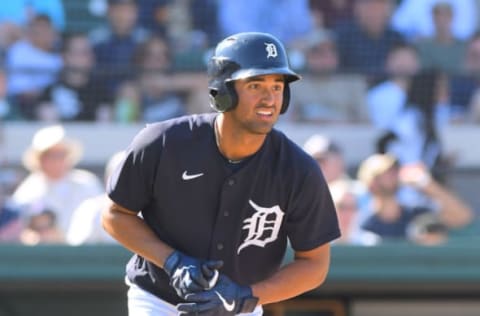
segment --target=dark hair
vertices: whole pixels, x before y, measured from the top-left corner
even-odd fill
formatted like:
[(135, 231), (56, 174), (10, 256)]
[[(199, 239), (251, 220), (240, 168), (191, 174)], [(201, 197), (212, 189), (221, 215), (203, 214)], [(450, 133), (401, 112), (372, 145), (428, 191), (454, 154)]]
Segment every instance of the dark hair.
[(429, 133), (434, 133), (434, 114), (437, 103), (438, 88), (439, 82), (445, 74), (436, 69), (425, 69), (414, 75), (412, 78), (408, 88), (406, 106), (409, 107), (416, 107), (425, 117), (425, 128), (428, 136)]
[[(418, 109), (422, 116), (422, 120), (419, 124), (419, 127), (423, 132), (425, 136), (424, 150), (427, 150), (428, 145), (435, 144), (441, 147), (435, 123), (435, 111), (438, 101), (438, 92), (440, 81), (446, 78), (444, 73), (436, 69), (425, 69), (413, 76), (408, 89), (406, 107), (412, 107)], [(441, 151), (440, 154), (436, 159), (431, 169), (432, 174), (437, 180), (442, 181), (444, 176), (446, 166), (442, 165)]]
[(50, 16), (46, 14), (37, 14), (32, 17), (29, 22), (29, 26), (36, 22), (45, 22), (51, 25), (52, 25), (52, 20)]

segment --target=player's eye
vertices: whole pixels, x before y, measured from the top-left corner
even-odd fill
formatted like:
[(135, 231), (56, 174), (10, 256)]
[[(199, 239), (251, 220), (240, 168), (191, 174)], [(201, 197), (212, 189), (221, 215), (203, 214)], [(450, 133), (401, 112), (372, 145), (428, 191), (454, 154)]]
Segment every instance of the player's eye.
[(257, 83), (250, 83), (248, 86), (248, 88), (252, 90), (256, 90), (260, 88), (260, 85)]
[(282, 85), (278, 84), (280, 85), (275, 85), (273, 88), (274, 91), (282, 91), (283, 89), (283, 85)]

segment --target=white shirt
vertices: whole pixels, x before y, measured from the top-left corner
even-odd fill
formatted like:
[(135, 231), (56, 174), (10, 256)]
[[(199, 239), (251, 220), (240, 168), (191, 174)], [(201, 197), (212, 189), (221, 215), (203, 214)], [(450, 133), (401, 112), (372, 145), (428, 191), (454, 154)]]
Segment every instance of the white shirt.
[(73, 211), (85, 200), (105, 192), (99, 179), (93, 173), (83, 170), (74, 169), (68, 173), (66, 177), (60, 180), (54, 182), (50, 181), (40, 172), (33, 172), (23, 181), (15, 191), (12, 197), (13, 202), (21, 208), (23, 216), (28, 216), (45, 209), (49, 209), (56, 213), (58, 226), (66, 234)]
[(101, 225), (101, 216), (102, 210), (106, 207), (109, 200), (108, 196), (105, 193), (100, 195), (86, 200), (79, 205), (79, 207), (74, 210), (66, 237), (67, 243), (74, 245), (88, 244), (109, 243), (114, 243), (115, 241), (110, 235), (105, 232)]

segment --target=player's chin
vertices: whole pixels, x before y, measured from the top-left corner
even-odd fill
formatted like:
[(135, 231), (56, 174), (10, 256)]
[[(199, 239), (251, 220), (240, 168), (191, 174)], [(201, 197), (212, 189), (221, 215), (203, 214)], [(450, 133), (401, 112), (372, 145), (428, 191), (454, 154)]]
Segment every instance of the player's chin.
[(275, 122), (255, 122), (255, 124), (252, 124), (250, 127), (251, 132), (262, 135), (268, 134), (273, 128)]

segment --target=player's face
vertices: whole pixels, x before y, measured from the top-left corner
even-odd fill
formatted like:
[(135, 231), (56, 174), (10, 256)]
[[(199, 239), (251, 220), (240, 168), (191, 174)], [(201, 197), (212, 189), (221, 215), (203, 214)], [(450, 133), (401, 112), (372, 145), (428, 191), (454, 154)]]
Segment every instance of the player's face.
[(274, 75), (263, 75), (235, 81), (235, 88), (238, 95), (238, 103), (235, 109), (231, 112), (233, 117), (246, 129), (250, 132), (256, 134), (265, 134), (269, 132), (278, 119), (283, 101), (284, 81), (284, 75), (272, 74)]

